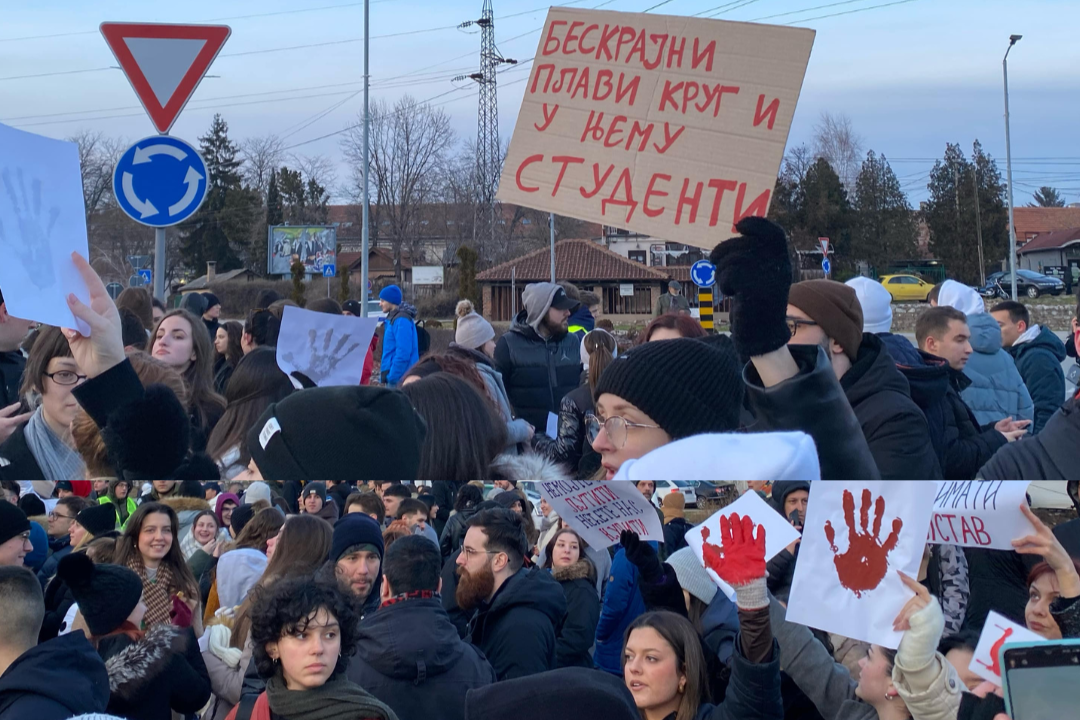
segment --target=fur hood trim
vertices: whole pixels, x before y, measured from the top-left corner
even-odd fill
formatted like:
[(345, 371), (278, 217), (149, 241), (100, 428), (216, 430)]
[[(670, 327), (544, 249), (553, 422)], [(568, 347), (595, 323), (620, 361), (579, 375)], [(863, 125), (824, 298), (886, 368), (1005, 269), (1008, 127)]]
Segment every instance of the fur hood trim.
[(594, 567), (588, 559), (583, 558), (571, 565), (559, 568), (553, 568), (553, 578), (557, 581), (562, 582), (583, 579), (595, 583), (596, 572)]
[(189, 511), (211, 511), (212, 509), (207, 501), (198, 498), (182, 497), (167, 497), (159, 501), (163, 504), (168, 506), (178, 513)]
[(42, 528), (47, 528), (48, 519), (47, 516), (33, 516), (26, 518), (31, 522), (35, 522), (42, 526)]
[(144, 692), (149, 690), (168, 666), (173, 653), (184, 654), (186, 637), (181, 628), (166, 624), (161, 624), (150, 629), (141, 640), (130, 644), (105, 661), (105, 665), (109, 676), (110, 692), (130, 702)]
[(561, 466), (554, 463), (547, 458), (537, 453), (528, 453), (520, 455), (503, 454), (497, 457), (492, 465), (492, 470), (499, 473), (502, 477), (519, 481), (563, 481), (572, 479)]

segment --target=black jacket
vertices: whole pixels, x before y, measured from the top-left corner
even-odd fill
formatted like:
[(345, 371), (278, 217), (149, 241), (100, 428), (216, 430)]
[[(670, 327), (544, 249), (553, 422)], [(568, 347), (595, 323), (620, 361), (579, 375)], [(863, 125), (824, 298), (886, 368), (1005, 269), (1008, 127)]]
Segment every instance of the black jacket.
[(104, 665), (92, 646), (82, 633), (75, 632), (40, 644), (20, 656), (0, 677), (0, 720), (67, 720), (77, 714), (104, 713), (109, 701), (109, 679)]
[(440, 545), (444, 562), (452, 555), (460, 550), (467, 530), (467, 522), (482, 509), (499, 507), (490, 501), (485, 501), (475, 506), (456, 513), (448, 519), (440, 535)]
[(963, 549), (968, 565), (969, 597), (962, 629), (981, 633), (989, 611), (994, 610), (1022, 626), (1025, 622), (1025, 611), (1028, 598), (1027, 575), (1042, 558), (1030, 555), (1022, 555), (1015, 552), (969, 547)]
[(26, 423), (16, 428), (10, 437), (0, 445), (0, 480), (13, 480), (17, 481), (46, 479), (39, 465), (33, 455), (26, 441), (25, 434)]
[(924, 413), (929, 427), (931, 441), (944, 459), (943, 474), (946, 480), (972, 480), (979, 468), (989, 460), (996, 450), (1007, 443), (1006, 438), (992, 427), (982, 429), (959, 395), (971, 382), (963, 372), (954, 370), (942, 359), (919, 351), (925, 365), (918, 367), (900, 366), (900, 370), (909, 381), (912, 398)]
[(684, 517), (675, 517), (663, 525), (664, 541), (664, 547), (667, 554), (669, 556), (678, 550), (688, 546), (685, 537), (688, 532), (693, 529), (693, 525), (687, 521)]
[(594, 412), (595, 406), (590, 387), (586, 384), (571, 391), (562, 398), (559, 407), (558, 438), (551, 438), (539, 432), (535, 437), (534, 444), (536, 451), (554, 462), (567, 465), (578, 479), (585, 479), (592, 477), (601, 466), (601, 456), (595, 452), (586, 438), (585, 418), (587, 414)]
[(327, 501), (331, 500), (337, 505), (338, 515), (339, 518), (345, 516), (345, 503), (348, 496), (352, 493), (357, 491), (356, 487), (345, 483), (339, 483), (334, 486), (327, 489)]
[(430, 720), (434, 718), (464, 720), (465, 695), (469, 690), (495, 683), (496, 677), (491, 665), (478, 649), (462, 641), (446, 614), (438, 597), (428, 598), (409, 598), (381, 608), (360, 623), (358, 649), (347, 670), (348, 679), (366, 690), (391, 708), (401, 720)]
[(595, 640), (596, 628), (600, 614), (600, 599), (596, 589), (595, 569), (590, 561), (583, 559), (570, 566), (552, 569), (552, 576), (562, 587), (566, 603), (566, 617), (556, 639), (556, 667), (594, 667), (591, 650)]
[(979, 471), (977, 478), (988, 480), (1006, 479), (1025, 480), (1068, 480), (1080, 477), (1080, 400), (1072, 399), (1050, 418), (1038, 435), (1024, 438), (1000, 448)]
[(911, 398), (908, 382), (898, 369), (894, 360), (880, 339), (872, 334), (864, 333), (856, 360), (839, 382), (859, 422), (883, 480), (914, 480), (941, 479), (941, 470), (931, 441), (925, 416)]
[[(459, 481), (434, 481), (432, 487), (432, 494), (438, 509), (434, 523), (436, 532), (441, 538), (443, 530), (448, 522), (455, 503), (457, 493), (461, 485)], [(444, 551), (444, 558), (448, 555)]]
[(5, 407), (21, 401), (19, 392), (26, 360), (19, 350), (0, 353), (0, 407)]
[(468, 640), (478, 647), (490, 661), (500, 681), (548, 671), (556, 667), (556, 638), (565, 618), (567, 608), (563, 590), (547, 570), (522, 568), (499, 588), (490, 604), (486, 603), (476, 611), (470, 623), (470, 634)]
[(48, 542), (50, 554), (38, 573), (38, 578), (42, 585), (43, 590), (46, 589), (51, 579), (55, 577), (58, 565), (61, 560), (72, 552), (73, 548), (71, 544), (69, 535), (61, 538), (49, 538)]
[(76, 602), (73, 593), (63, 580), (58, 577), (53, 577), (49, 582), (44, 594), (45, 608), (45, 615), (39, 635), (39, 642), (43, 642), (57, 637), (62, 627), (67, 613), (71, 606)]
[(823, 349), (816, 346), (791, 345), (789, 349), (799, 369), (799, 375), (766, 389), (751, 361), (742, 370), (747, 402), (756, 420), (750, 431), (801, 431), (810, 435), (816, 444), (822, 479), (879, 479), (880, 475), (859, 423), (838, 382)]
[(171, 720), (173, 711), (186, 715), (198, 712), (210, 700), (211, 686), (208, 674), (193, 631), (170, 625), (159, 625), (150, 629), (141, 641), (133, 642), (125, 635), (115, 635), (99, 640), (98, 649), (108, 672), (111, 694), (107, 712), (132, 720)]
[(568, 393), (578, 387), (581, 370), (579, 337), (569, 332), (558, 340), (546, 340), (526, 323), (527, 312), (523, 309), (517, 316), (513, 325), (497, 342), (494, 357), (495, 367), (502, 374), (510, 403), (516, 415), (524, 419), (536, 428), (546, 428), (548, 412), (558, 412), (561, 400)]

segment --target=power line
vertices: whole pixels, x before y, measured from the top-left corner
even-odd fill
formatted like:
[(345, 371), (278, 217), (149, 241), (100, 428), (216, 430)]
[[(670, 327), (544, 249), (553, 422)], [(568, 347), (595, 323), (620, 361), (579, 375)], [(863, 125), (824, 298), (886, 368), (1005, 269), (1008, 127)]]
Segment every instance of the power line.
[(917, 0), (896, 0), (896, 1), (863, 8), (856, 9), (808, 18), (804, 18), (784, 24), (788, 25), (841, 16), (872, 10), (884, 8), (915, 2)]
[(712, 14), (707, 17), (714, 18), (720, 15), (728, 13), (741, 8), (755, 3), (760, 0), (745, 0), (740, 3), (728, 8)]
[(640, 12), (649, 12), (653, 10), (668, 4), (673, 0), (662, 0), (662, 1)]
[(789, 16), (795, 14), (801, 14), (822, 9), (852, 4), (859, 2), (865, 2), (868, 0), (845, 0), (838, 2), (813, 7), (765, 16), (751, 20), (751, 22), (757, 22), (770, 19)]

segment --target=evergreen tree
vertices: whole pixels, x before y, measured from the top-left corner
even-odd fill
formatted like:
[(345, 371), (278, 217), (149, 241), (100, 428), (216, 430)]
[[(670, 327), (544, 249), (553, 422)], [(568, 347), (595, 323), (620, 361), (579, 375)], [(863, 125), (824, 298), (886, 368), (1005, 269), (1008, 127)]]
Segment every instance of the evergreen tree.
[(817, 238), (828, 237), (832, 247), (838, 256), (850, 256), (850, 243), (852, 214), (847, 194), (839, 177), (830, 164), (823, 158), (818, 158), (807, 170), (799, 188), (797, 204), (797, 228), (794, 236), (800, 249), (814, 249), (818, 247)]
[(311, 177), (307, 181), (305, 204), (307, 211), (306, 222), (317, 225), (325, 225), (329, 219), (329, 192)]
[(267, 195), (267, 223), (270, 227), (284, 224), (282, 204), (282, 200), (278, 185), (277, 175), (276, 171), (272, 171), (270, 177)]
[(1042, 186), (1033, 195), (1034, 203), (1029, 203), (1027, 207), (1065, 207), (1066, 203), (1064, 198), (1060, 194), (1058, 190), (1052, 187), (1046, 186)]
[(339, 274), (339, 290), (338, 294), (339, 302), (343, 303), (350, 299), (350, 277), (349, 268), (340, 263), (342, 248), (339, 242), (336, 249), (336, 261), (338, 262), (337, 271)]
[(305, 294), (305, 285), (304, 281), (305, 275), (305, 265), (299, 260), (295, 260), (291, 266), (292, 280), (293, 285), (290, 298), (301, 307), (304, 307), (306, 303)]
[(476, 280), (478, 253), (470, 247), (464, 245), (459, 247), (456, 254), (460, 261), (459, 296), (464, 299), (471, 299), (478, 313), (482, 311), (481, 296)]
[(891, 167), (884, 156), (878, 156), (871, 150), (864, 161), (855, 182), (853, 235), (851, 252), (856, 259), (865, 260), (881, 274), (891, 262), (916, 256), (917, 231), (913, 212)]

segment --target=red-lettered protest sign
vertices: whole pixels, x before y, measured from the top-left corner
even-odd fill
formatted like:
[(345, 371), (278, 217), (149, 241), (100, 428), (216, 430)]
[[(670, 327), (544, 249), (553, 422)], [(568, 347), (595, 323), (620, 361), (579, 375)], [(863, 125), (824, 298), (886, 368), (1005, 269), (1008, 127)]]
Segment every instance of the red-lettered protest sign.
[(707, 248), (730, 236), (738, 219), (767, 212), (814, 39), (814, 30), (660, 15), (552, 8), (547, 18), (501, 178), (498, 196), (500, 200), (636, 231), (668, 240)]
[(932, 544), (950, 544), (965, 547), (980, 547), (999, 550), (1012, 550), (1011, 541), (1034, 533), (1035, 529), (1020, 510), (1020, 504), (1026, 502), (1027, 481), (940, 481), (937, 486), (928, 542)]
[(638, 534), (642, 540), (664, 541), (663, 529), (655, 508), (633, 484), (628, 482), (575, 481), (539, 481), (538, 486), (540, 494), (564, 521), (568, 523), (592, 548), (604, 548), (619, 543), (621, 533), (626, 529)]

